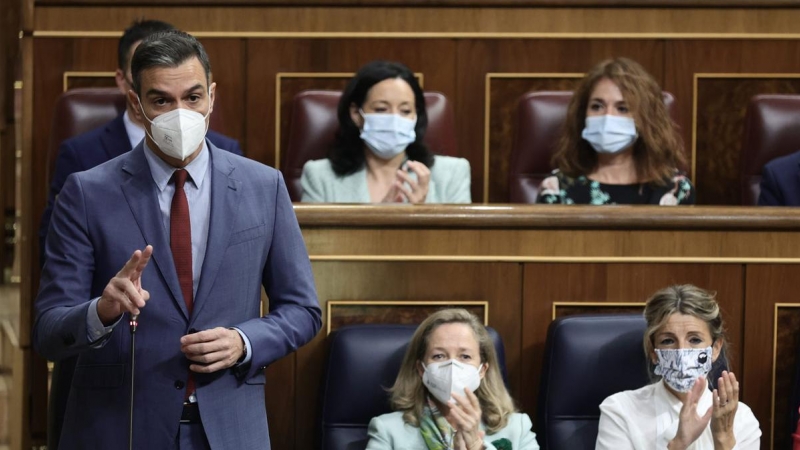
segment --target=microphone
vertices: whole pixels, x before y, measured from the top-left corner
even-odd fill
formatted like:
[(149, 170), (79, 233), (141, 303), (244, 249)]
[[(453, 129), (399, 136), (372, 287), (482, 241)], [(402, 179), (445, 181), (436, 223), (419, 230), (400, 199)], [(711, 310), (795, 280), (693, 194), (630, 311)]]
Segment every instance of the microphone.
[(129, 427), (129, 450), (133, 450), (133, 440), (134, 430), (133, 426), (134, 408), (134, 398), (135, 388), (134, 384), (135, 370), (135, 334), (137, 330), (139, 314), (131, 314), (129, 323), (131, 335), (130, 356), (130, 366), (131, 370), (130, 377), (130, 394)]

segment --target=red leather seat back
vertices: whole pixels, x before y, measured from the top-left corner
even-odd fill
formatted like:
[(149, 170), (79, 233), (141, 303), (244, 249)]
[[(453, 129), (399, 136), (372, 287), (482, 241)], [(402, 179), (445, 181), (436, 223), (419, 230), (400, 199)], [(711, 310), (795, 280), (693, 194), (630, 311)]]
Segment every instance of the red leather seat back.
[(756, 205), (760, 192), (761, 174), (764, 166), (771, 160), (800, 150), (800, 95), (782, 95), (771, 94), (754, 96), (751, 100), (746, 111), (741, 153), (740, 180), (740, 186), (742, 198), (742, 205)]

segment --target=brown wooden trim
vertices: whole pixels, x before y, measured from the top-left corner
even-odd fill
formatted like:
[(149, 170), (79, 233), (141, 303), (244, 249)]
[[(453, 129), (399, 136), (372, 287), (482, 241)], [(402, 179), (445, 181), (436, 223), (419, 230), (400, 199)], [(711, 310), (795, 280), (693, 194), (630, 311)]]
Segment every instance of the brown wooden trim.
[(693, 7), (697, 8), (752, 7), (800, 7), (800, 0), (230, 0), (128, 0), (124, 1), (106, 0), (37, 0), (35, 6), (144, 6), (148, 5), (169, 6), (296, 6), (357, 6), (361, 7), (368, 6), (379, 7), (384, 6), (441, 7)]
[(622, 206), (499, 205), (320, 205), (296, 204), (294, 208), (301, 226), (305, 228), (318, 227), (346, 227), (350, 228), (415, 226), (419, 227), (476, 228), (526, 228), (563, 229), (567, 228), (590, 229), (619, 229), (757, 230), (772, 230), (779, 231), (800, 230), (800, 211), (793, 208), (708, 206), (698, 207)]

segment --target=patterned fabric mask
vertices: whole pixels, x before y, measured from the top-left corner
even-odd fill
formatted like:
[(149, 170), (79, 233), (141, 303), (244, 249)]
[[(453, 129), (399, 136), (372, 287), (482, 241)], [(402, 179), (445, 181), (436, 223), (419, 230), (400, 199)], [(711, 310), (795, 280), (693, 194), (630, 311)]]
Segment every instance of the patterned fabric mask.
[(707, 375), (712, 367), (712, 346), (706, 348), (662, 349), (654, 349), (659, 360), (654, 369), (655, 374), (661, 376), (665, 383), (674, 390), (678, 392), (687, 392), (691, 389), (698, 377)]

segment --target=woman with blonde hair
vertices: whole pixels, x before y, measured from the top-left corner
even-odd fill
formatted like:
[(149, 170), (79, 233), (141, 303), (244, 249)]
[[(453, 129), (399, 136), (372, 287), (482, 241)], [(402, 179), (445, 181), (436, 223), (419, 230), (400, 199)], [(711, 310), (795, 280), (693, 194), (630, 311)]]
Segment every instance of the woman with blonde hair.
[(400, 449), (457, 450), (490, 450), (494, 449), (535, 450), (539, 448), (531, 428), (530, 418), (526, 414), (516, 413), (512, 400), (503, 382), (493, 342), (482, 323), (474, 315), (463, 309), (445, 309), (432, 314), (419, 326), (411, 340), (395, 383), (391, 390), (394, 412), (373, 418), (369, 425), (369, 442), (366, 450)]
[(647, 301), (644, 313), (647, 324), (643, 342), (646, 355), (651, 364), (651, 377), (658, 381), (637, 390), (620, 392), (609, 397), (599, 406), (601, 411), (596, 449), (626, 449), (759, 450), (761, 433), (758, 422), (750, 408), (739, 400), (739, 383), (732, 372), (723, 370), (717, 379), (706, 379), (715, 364), (727, 368), (724, 355), (727, 344), (724, 325), (714, 294), (691, 285), (676, 285), (657, 292)]
[(678, 129), (668, 114), (661, 89), (651, 75), (639, 64), (627, 58), (617, 58), (604, 61), (587, 73), (571, 99), (561, 140), (552, 161), (556, 171), (542, 182), (536, 203), (555, 204), (648, 204), (674, 205), (694, 203), (694, 190), (690, 181), (678, 168), (686, 166)]

